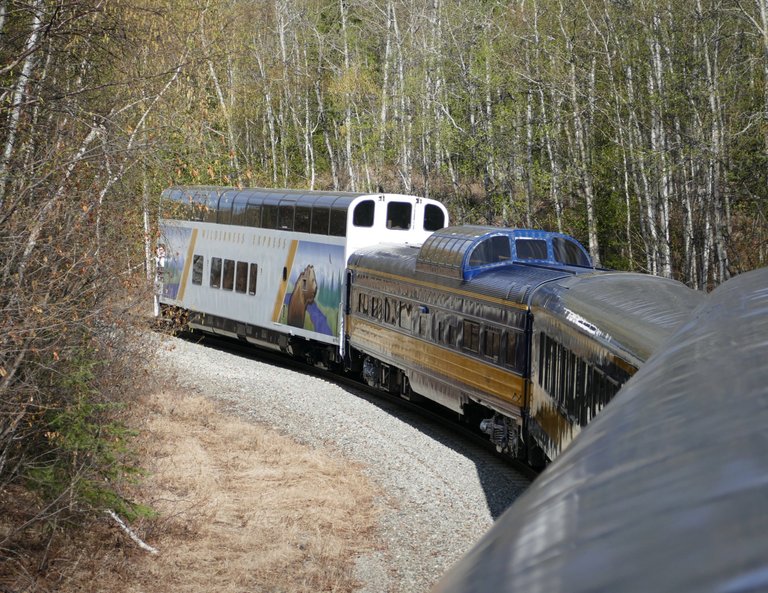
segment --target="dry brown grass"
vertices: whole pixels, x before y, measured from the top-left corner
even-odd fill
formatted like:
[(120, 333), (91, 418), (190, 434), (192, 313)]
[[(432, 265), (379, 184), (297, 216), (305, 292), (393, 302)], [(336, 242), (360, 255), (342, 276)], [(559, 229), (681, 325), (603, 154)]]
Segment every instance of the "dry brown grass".
[(356, 466), (297, 444), (275, 432), (220, 412), (213, 403), (203, 398), (164, 393), (151, 397), (143, 408), (142, 449), (150, 475), (141, 483), (140, 498), (161, 514), (137, 526), (137, 531), (161, 553), (154, 557), (140, 551), (116, 528), (104, 526), (102, 532), (79, 545), (78, 570), (58, 588), (62, 593), (108, 591), (119, 593), (150, 591), (197, 592), (348, 592), (356, 588), (352, 571), (355, 556), (370, 549), (375, 517), (372, 488)]

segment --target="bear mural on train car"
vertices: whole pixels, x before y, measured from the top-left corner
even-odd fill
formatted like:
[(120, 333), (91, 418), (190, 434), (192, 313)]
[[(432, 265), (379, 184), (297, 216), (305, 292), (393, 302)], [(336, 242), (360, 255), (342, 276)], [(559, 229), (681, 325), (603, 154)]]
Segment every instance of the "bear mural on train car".
[(313, 265), (307, 265), (298, 277), (288, 302), (287, 315), (286, 320), (287, 324), (295, 327), (304, 328), (305, 324), (305, 318), (308, 307), (314, 303), (318, 290), (318, 285)]

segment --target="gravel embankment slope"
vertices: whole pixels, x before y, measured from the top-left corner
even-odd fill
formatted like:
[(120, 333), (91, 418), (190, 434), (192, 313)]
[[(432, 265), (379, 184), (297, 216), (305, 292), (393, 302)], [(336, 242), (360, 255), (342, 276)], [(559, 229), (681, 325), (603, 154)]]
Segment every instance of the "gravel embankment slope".
[(369, 477), (384, 492), (377, 547), (380, 551), (357, 560), (357, 576), (364, 584), (360, 593), (424, 593), (491, 525), (493, 521), (526, 488), (528, 481), (513, 469), (450, 432), (388, 402), (360, 394), (324, 380), (177, 339), (164, 339), (158, 350), (157, 368), (165, 369), (181, 388), (223, 401), (230, 410), (242, 417), (265, 423), (309, 446), (321, 447), (363, 464)]

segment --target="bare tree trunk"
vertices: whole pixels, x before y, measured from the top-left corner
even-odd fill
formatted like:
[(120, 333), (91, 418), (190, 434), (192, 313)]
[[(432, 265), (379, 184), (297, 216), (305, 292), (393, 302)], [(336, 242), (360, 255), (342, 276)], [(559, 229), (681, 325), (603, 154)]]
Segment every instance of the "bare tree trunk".
[[(533, 0), (534, 41), (535, 53), (534, 52), (535, 71), (545, 145), (550, 166), (550, 195), (554, 203), (558, 233), (563, 231), (562, 222), (563, 203), (560, 193), (560, 164), (553, 146), (552, 135), (550, 131), (550, 125), (543, 78), (541, 70), (541, 39), (538, 24), (538, 7), (537, 0)], [(554, 130), (556, 135), (558, 130)]]
[(260, 55), (256, 55), (256, 58), (261, 78), (264, 85), (264, 91), (266, 107), (266, 117), (269, 133), (271, 161), (272, 161), (272, 178), (273, 184), (277, 185), (278, 174), (277, 139), (276, 135), (274, 111), (272, 105), (271, 84), (267, 79), (263, 62)]
[(0, 3), (0, 39), (2, 39), (6, 19), (7, 15), (7, 0), (2, 0)]
[(587, 223), (589, 249), (595, 266), (601, 266), (597, 230), (597, 218), (595, 208), (594, 192), (592, 178), (589, 169), (589, 161), (585, 138), (585, 130), (578, 98), (575, 58), (575, 53), (571, 38), (566, 31), (561, 17), (560, 24), (561, 30), (566, 41), (568, 52), (570, 56), (570, 93), (572, 105), (572, 115), (574, 132), (578, 157), (579, 174), (586, 205)]
[[(490, 180), (496, 180), (495, 151), (492, 102), (491, 89), (491, 75), (490, 50), (486, 49), (484, 62), (485, 70), (485, 99), (484, 103), (485, 129), (487, 148), (487, 156), (486, 165), (487, 175)], [(486, 23), (484, 29), (486, 37), (490, 38), (490, 23)], [(529, 91), (528, 101), (529, 109), (531, 103), (530, 90)], [(490, 39), (488, 39), (488, 45), (490, 45)]]
[[(693, 177), (689, 172), (689, 161), (692, 160), (681, 153), (681, 166), (683, 178), (682, 186), (679, 192), (683, 197), (683, 231), (684, 235), (683, 240), (684, 251), (683, 278), (686, 283), (690, 286), (696, 286), (697, 282), (696, 255), (696, 249), (694, 241), (694, 225), (690, 191), (690, 184)], [(681, 130), (680, 118), (676, 114), (675, 119), (675, 127), (676, 143), (683, 151), (683, 136)]]
[(405, 82), (405, 72), (403, 46), (403, 41), (400, 34), (396, 13), (392, 12), (392, 21), (397, 49), (397, 55), (398, 79), (400, 96), (399, 101), (399, 112), (401, 120), (401, 161), (399, 171), (405, 193), (411, 193), (412, 189), (411, 157), (412, 143), (412, 119), (410, 102), (407, 93)]
[[(726, 214), (724, 204), (723, 189), (721, 181), (721, 167), (724, 159), (722, 146), (723, 130), (721, 123), (718, 79), (719, 41), (719, 32), (720, 24), (718, 15), (717, 19), (715, 39), (710, 42), (707, 38), (702, 38), (701, 49), (703, 53), (706, 67), (708, 95), (708, 100), (711, 122), (710, 128), (711, 146), (708, 169), (708, 192), (714, 214), (714, 239), (715, 253), (717, 260), (718, 283), (724, 282), (729, 276), (729, 264), (725, 241), (727, 230)], [(696, 0), (696, 5), (699, 15), (703, 15), (701, 0)]]
[[(392, 0), (388, 0), (386, 10), (386, 39), (384, 59), (382, 67), (383, 80), (381, 90), (381, 101), (379, 123), (378, 154), (376, 159), (377, 163), (377, 175), (380, 179), (384, 169), (384, 157), (386, 148), (388, 107), (389, 79), (390, 69), (392, 38), (392, 25), (394, 6), (393, 8)], [(376, 184), (381, 185), (380, 181)]]
[(312, 136), (316, 126), (310, 126), (310, 111), (309, 90), (305, 89), (304, 101), (305, 113), (304, 140), (305, 146), (305, 150), (308, 156), (308, 164), (310, 171), (310, 190), (314, 190), (316, 181), (316, 164)]
[(764, 107), (763, 119), (765, 151), (768, 155), (768, 0), (755, 0), (758, 7), (760, 17), (760, 21), (757, 26), (758, 30), (761, 34), (763, 49), (763, 74), (764, 78), (763, 83)]
[[(352, 104), (349, 91), (345, 89), (345, 143), (346, 151), (347, 171), (349, 178), (349, 186), (352, 191), (357, 191), (357, 182), (352, 153)], [(348, 39), (347, 18), (347, 11), (346, 0), (339, 0), (341, 19), (342, 40), (343, 44), (344, 70), (345, 75), (350, 75), (350, 56)]]
[[(621, 149), (622, 159), (623, 181), (626, 214), (625, 229), (626, 243), (630, 269), (634, 269), (634, 258), (632, 240), (632, 214), (630, 184), (631, 176), (627, 151), (625, 123), (622, 114), (621, 98), (614, 73), (613, 53), (611, 48), (609, 39), (586, 11), (596, 34), (601, 38), (605, 52), (604, 56), (607, 63), (607, 68), (613, 100), (616, 127), (618, 136), (618, 143)], [(607, 9), (604, 4), (604, 19), (608, 29), (608, 35), (614, 37), (614, 44), (618, 45), (615, 40), (613, 25)]]
[(325, 114), (323, 98), (320, 89), (320, 77), (318, 76), (315, 82), (315, 93), (317, 98), (319, 119), (322, 126), (324, 141), (328, 155), (332, 176), (334, 190), (340, 190), (340, 185), (338, 171), (338, 166), (335, 153), (333, 148), (328, 130), (327, 122), (325, 122)]
[(84, 139), (78, 151), (68, 164), (65, 170), (64, 175), (57, 189), (51, 198), (45, 203), (36, 217), (29, 235), (27, 239), (24, 251), (19, 263), (17, 271), (18, 276), (17, 283), (21, 285), (30, 257), (36, 246), (39, 238), (49, 214), (58, 201), (62, 198), (68, 182), (75, 168), (83, 159), (91, 144), (102, 131), (97, 125), (94, 125)]
[(525, 218), (526, 226), (532, 228), (532, 215), (533, 183), (532, 179), (533, 171), (533, 121), (532, 92), (530, 88), (526, 94), (526, 176), (526, 209)]
[(365, 143), (363, 133), (364, 126), (356, 105), (355, 106), (355, 118), (357, 122), (358, 130), (358, 137), (361, 149), (363, 164), (363, 168), (365, 175), (365, 184), (366, 182), (365, 191), (370, 193), (372, 190), (372, 181), (368, 153), (365, 147)]
[(654, 14), (653, 21), (653, 37), (651, 43), (653, 66), (652, 72), (649, 77), (650, 97), (656, 94), (658, 98), (651, 108), (652, 121), (651, 130), (651, 148), (657, 156), (657, 164), (659, 171), (659, 186), (660, 208), (656, 214), (660, 222), (660, 239), (657, 245), (660, 260), (659, 273), (665, 277), (672, 278), (670, 250), (669, 209), (670, 175), (667, 160), (667, 144), (662, 109), (664, 95), (663, 80), (663, 68), (659, 38), (660, 34), (660, 18)]
[[(10, 113), (7, 125), (6, 140), (5, 147), (0, 162), (0, 210), (2, 210), (5, 200), (5, 195), (8, 179), (8, 169), (11, 157), (14, 151), (17, 133), (23, 104), (32, 71), (36, 61), (36, 56), (33, 50), (37, 46), (42, 28), (43, 0), (35, 0), (32, 6), (32, 21), (29, 34), (25, 48), (26, 57), (23, 63), (22, 70), (17, 80), (11, 100)], [(5, 2), (3, 2), (2, 17), (5, 21)]]
[[(242, 186), (242, 175), (238, 157), (238, 150), (235, 137), (234, 127), (229, 107), (222, 88), (212, 60), (208, 58), (207, 63), (225, 123), (227, 130), (227, 136), (229, 152), (230, 169), (234, 171), (236, 178), (236, 183)], [(205, 31), (205, 24), (201, 22), (201, 31)], [(203, 44), (207, 45), (204, 34), (203, 36)]]
[(626, 72), (628, 105), (630, 121), (629, 150), (637, 164), (636, 171), (640, 181), (639, 186), (642, 192), (642, 196), (640, 200), (641, 210), (641, 225), (643, 229), (643, 239), (646, 252), (646, 261), (647, 271), (652, 274), (658, 274), (658, 262), (657, 255), (658, 233), (654, 215), (653, 199), (647, 172), (645, 160), (642, 149), (642, 136), (636, 110), (633, 77), (633, 70), (631, 66), (627, 66)]

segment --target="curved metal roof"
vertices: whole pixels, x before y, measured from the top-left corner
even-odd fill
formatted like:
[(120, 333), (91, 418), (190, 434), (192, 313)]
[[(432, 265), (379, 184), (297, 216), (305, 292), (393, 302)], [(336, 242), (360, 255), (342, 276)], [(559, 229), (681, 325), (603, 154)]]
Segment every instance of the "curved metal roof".
[(703, 292), (695, 291), (676, 281), (656, 276), (636, 273), (611, 271), (582, 274), (565, 277), (541, 287), (534, 292), (530, 303), (533, 308), (545, 308), (600, 340), (613, 343), (614, 347), (623, 350), (634, 364), (640, 364), (648, 359), (707, 297)]
[(586, 250), (574, 239), (563, 234), (529, 229), (509, 229), (487, 226), (464, 225), (444, 228), (433, 233), (424, 243), (418, 257), (416, 267), (418, 271), (466, 281), (483, 271), (500, 268), (516, 263), (529, 263), (559, 267), (569, 266), (592, 267), (592, 263)]
[(494, 268), (465, 280), (454, 278), (445, 274), (436, 274), (419, 270), (418, 257), (424, 248), (391, 246), (377, 246), (359, 250), (350, 257), (349, 266), (360, 271), (370, 271), (388, 276), (395, 282), (400, 279), (417, 283), (425, 283), (439, 289), (443, 288), (462, 291), (467, 294), (474, 294), (479, 298), (488, 297), (494, 299), (500, 299), (527, 306), (529, 296), (534, 289), (544, 283), (561, 278), (569, 277), (573, 274), (563, 269), (553, 269), (510, 263), (504, 266)]
[(195, 217), (195, 211), (202, 212), (202, 219), (210, 219), (210, 211), (217, 212), (222, 207), (228, 209), (233, 201), (244, 202), (253, 205), (280, 205), (297, 204), (309, 206), (325, 206), (330, 208), (347, 210), (350, 204), (358, 197), (371, 195), (366, 193), (300, 190), (257, 188), (240, 189), (232, 187), (204, 186), (176, 186), (163, 191), (161, 198), (181, 205), (191, 207), (190, 216)]
[(768, 432), (768, 288), (767, 268), (735, 277), (716, 289), (561, 456), (535, 481), (528, 491), (499, 519), (491, 530), (438, 584), (432, 593), (505, 593), (515, 591), (568, 591), (574, 593), (601, 591), (643, 592), (760, 591), (768, 589)]

